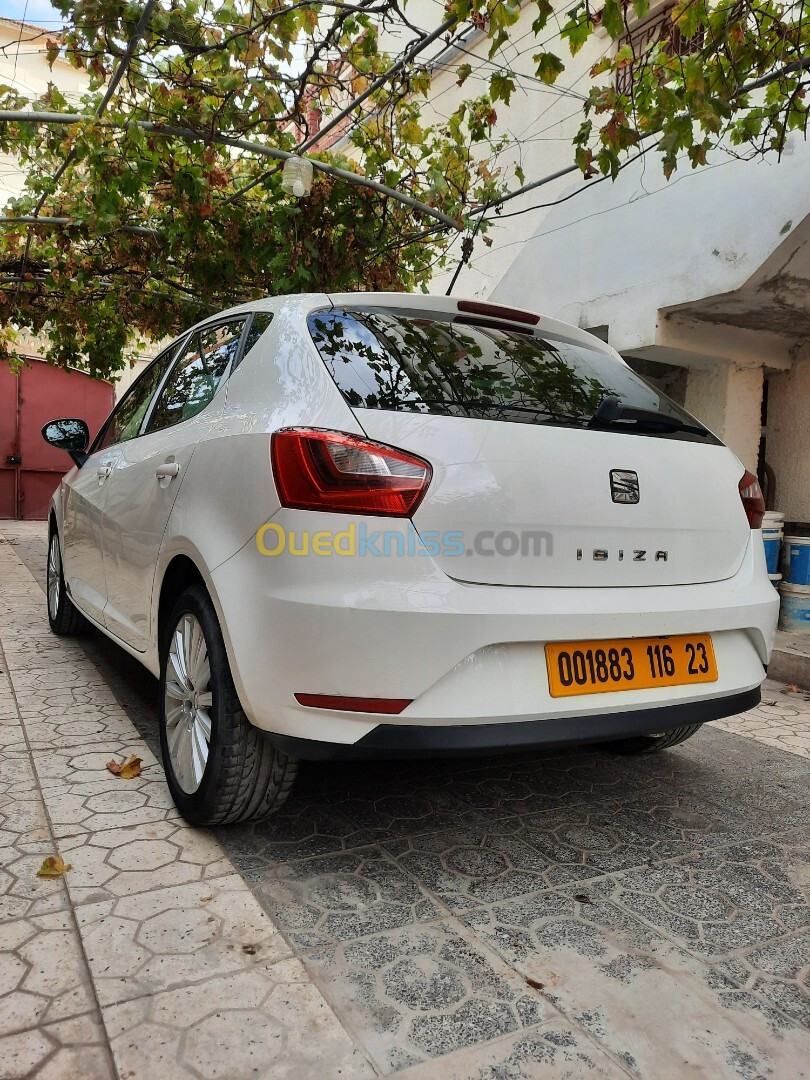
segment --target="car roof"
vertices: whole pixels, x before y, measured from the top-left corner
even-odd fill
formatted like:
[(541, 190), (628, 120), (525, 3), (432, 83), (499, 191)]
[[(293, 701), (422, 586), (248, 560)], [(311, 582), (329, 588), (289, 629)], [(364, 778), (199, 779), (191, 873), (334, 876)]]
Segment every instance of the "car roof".
[(367, 292), (358, 291), (342, 293), (304, 293), (261, 297), (210, 316), (189, 329), (196, 330), (220, 319), (254, 311), (278, 312), (286, 307), (294, 306), (304, 314), (325, 307), (349, 310), (395, 311), (400, 314), (416, 318), (463, 315), (472, 309), (497, 323), (504, 322), (504, 329), (520, 324), (524, 333), (528, 328), (528, 320), (531, 319), (531, 329), (540, 335), (571, 344), (580, 345), (611, 356), (624, 364), (622, 357), (610, 346), (592, 334), (575, 326), (533, 311), (517, 310), (483, 300), (406, 292)]

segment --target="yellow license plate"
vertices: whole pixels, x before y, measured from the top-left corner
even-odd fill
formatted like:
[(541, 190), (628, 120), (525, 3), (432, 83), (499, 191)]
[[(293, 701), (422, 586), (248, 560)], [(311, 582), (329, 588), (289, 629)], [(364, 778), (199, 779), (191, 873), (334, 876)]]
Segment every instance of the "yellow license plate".
[(711, 636), (698, 634), (650, 638), (638, 638), (552, 643), (545, 646), (550, 692), (553, 697), (559, 697), (717, 681), (718, 676)]

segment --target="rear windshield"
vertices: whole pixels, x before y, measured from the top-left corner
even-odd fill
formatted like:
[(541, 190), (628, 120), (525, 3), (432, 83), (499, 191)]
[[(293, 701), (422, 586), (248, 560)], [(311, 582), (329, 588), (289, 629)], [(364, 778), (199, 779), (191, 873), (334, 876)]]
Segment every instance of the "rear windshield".
[(312, 313), (307, 320), (311, 336), (330, 374), (350, 407), (571, 427), (592, 427), (700, 441), (717, 442), (695, 419), (642, 378), (601, 351), (490, 326), (410, 317), (390, 312), (331, 310)]

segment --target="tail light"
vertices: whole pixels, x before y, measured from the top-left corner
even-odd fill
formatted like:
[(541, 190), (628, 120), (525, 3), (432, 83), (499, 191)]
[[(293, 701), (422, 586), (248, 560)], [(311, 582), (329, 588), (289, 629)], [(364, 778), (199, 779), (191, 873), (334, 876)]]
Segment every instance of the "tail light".
[(296, 693), (295, 697), (298, 702), (306, 707), (310, 707), (344, 711), (364, 712), (396, 715), (401, 713), (406, 707), (412, 703), (412, 699), (370, 698), (315, 694)]
[(747, 470), (739, 482), (740, 497), (751, 528), (756, 530), (761, 527), (766, 508), (764, 498), (757, 477)]
[(458, 311), (491, 318), (496, 318), (536, 326), (540, 321), (540, 316), (535, 314), (493, 304), (474, 301), (458, 300), (457, 305)]
[(419, 457), (389, 446), (344, 433), (319, 429), (291, 428), (273, 433), (271, 444), (272, 467), (281, 505), (291, 508), (382, 516), (407, 517), (414, 512), (424, 496), (432, 476), (431, 466)]

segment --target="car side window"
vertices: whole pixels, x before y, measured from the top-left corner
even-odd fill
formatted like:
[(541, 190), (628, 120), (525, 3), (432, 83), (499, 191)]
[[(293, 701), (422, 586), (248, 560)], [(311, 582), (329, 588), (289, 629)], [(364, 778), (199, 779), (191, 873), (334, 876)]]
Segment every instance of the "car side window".
[(236, 358), (247, 319), (243, 318), (204, 328), (194, 334), (177, 360), (159, 395), (146, 428), (147, 432), (162, 430), (193, 417), (209, 404), (232, 361)]
[(93, 447), (93, 452), (105, 449), (114, 444), (135, 438), (139, 433), (141, 425), (151, 402), (176, 354), (181, 343), (176, 342), (154, 360), (132, 385), (116, 408), (107, 422), (97, 442)]
[(273, 312), (254, 312), (245, 340), (244, 350), (239, 360), (240, 363), (262, 336), (271, 324), (273, 316)]

